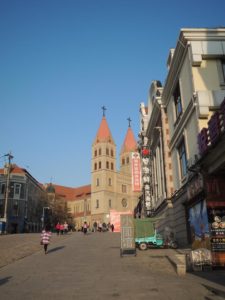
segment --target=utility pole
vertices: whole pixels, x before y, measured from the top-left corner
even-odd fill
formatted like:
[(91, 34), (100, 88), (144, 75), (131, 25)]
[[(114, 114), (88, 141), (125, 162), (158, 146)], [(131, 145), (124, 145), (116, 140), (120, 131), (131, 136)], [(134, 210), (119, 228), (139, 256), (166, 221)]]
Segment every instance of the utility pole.
[(4, 214), (5, 230), (6, 234), (7, 233), (8, 227), (8, 216), (7, 212), (8, 208), (8, 203), (10, 188), (10, 179), (11, 163), (11, 159), (13, 159), (13, 157), (10, 151), (10, 153), (3, 155), (6, 157), (8, 157), (7, 175), (6, 184), (5, 197)]

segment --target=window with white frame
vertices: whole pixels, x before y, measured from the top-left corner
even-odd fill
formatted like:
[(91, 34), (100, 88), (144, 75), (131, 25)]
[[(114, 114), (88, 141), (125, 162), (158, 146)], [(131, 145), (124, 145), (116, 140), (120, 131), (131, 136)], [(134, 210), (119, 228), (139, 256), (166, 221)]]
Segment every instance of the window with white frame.
[(19, 198), (20, 196), (21, 188), (21, 184), (15, 183), (14, 188), (14, 196), (15, 198)]
[(183, 178), (187, 173), (187, 159), (186, 148), (184, 139), (182, 139), (182, 140), (178, 147), (177, 147), (179, 159), (180, 169), (181, 174), (181, 178)]
[(173, 94), (174, 100), (175, 110), (176, 118), (177, 120), (180, 116), (182, 112), (182, 103), (181, 98), (180, 87), (179, 82), (178, 82), (175, 89)]

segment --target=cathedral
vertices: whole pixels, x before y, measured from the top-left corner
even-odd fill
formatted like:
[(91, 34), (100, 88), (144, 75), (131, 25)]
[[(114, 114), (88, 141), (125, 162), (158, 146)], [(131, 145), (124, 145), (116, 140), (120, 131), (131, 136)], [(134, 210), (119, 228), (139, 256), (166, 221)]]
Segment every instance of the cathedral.
[(91, 228), (94, 222), (101, 223), (113, 223), (115, 215), (119, 216), (120, 214), (129, 213), (133, 214), (138, 202), (141, 188), (140, 183), (140, 165), (139, 155), (137, 152), (137, 143), (135, 139), (133, 131), (130, 125), (130, 120), (123, 144), (120, 151), (119, 158), (119, 170), (117, 170), (117, 152), (116, 145), (110, 130), (105, 114), (103, 109), (103, 116), (92, 145), (91, 170), (91, 184), (89, 185), (73, 188), (66, 187), (53, 184), (55, 197), (60, 196), (64, 198), (73, 217), (77, 230), (80, 230), (85, 220)]

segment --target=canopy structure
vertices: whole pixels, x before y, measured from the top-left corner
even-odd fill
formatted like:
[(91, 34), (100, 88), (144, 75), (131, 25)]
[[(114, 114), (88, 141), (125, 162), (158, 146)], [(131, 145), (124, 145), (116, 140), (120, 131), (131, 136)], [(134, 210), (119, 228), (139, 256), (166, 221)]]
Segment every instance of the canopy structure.
[(165, 217), (153, 217), (153, 218), (135, 219), (134, 220), (135, 233), (135, 237), (145, 237), (154, 236), (155, 234), (155, 223), (160, 220), (164, 218)]

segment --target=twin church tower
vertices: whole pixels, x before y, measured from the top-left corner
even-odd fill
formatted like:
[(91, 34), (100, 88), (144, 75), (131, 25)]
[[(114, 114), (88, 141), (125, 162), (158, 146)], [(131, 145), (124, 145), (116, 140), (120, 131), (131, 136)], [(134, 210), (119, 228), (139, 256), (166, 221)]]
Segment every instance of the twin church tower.
[(110, 212), (133, 212), (138, 202), (139, 192), (134, 192), (132, 186), (132, 153), (137, 151), (137, 145), (132, 128), (130, 126), (130, 119), (128, 119), (129, 125), (119, 156), (120, 164), (119, 170), (117, 170), (117, 157), (116, 146), (107, 122), (105, 115), (105, 109), (103, 106), (103, 116), (98, 130), (92, 146), (91, 181), (91, 221), (94, 222), (96, 221), (108, 223), (110, 220)]
[(103, 116), (92, 146), (91, 173), (91, 184), (84, 186), (74, 188), (50, 184), (47, 189), (49, 196), (56, 200), (62, 198), (66, 201), (77, 228), (80, 229), (85, 221), (91, 226), (94, 222), (101, 223), (106, 223), (113, 222), (112, 217), (126, 212), (133, 213), (136, 206), (139, 200), (140, 191), (135, 191), (134, 186), (134, 178), (133, 173), (134, 165), (132, 156), (137, 150), (137, 143), (130, 125), (130, 119), (128, 119), (129, 123), (128, 129), (119, 155), (120, 165), (119, 170), (117, 170), (117, 157), (116, 146), (107, 122), (105, 115), (105, 109), (103, 106)]

